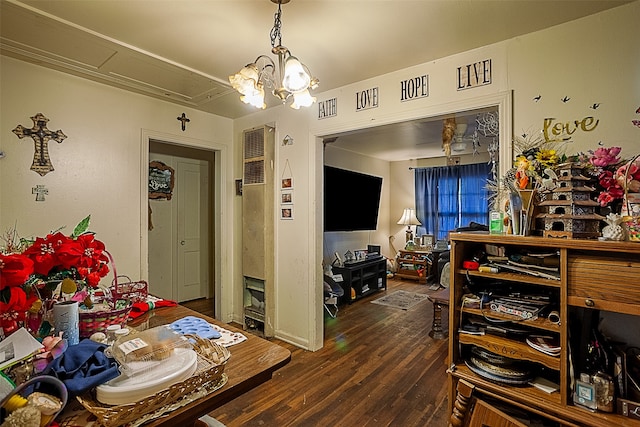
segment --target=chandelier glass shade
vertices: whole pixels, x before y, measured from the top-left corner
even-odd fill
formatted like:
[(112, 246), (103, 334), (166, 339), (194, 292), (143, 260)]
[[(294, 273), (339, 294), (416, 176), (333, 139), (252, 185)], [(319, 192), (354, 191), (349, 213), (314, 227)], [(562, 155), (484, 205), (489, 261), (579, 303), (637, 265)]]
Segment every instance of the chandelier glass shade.
[(314, 89), (318, 87), (319, 80), (311, 75), (310, 70), (281, 43), (281, 4), (290, 0), (270, 0), (279, 6), (274, 18), (274, 26), (271, 31), (271, 38), (272, 54), (276, 55), (278, 66), (269, 56), (263, 55), (258, 56), (254, 62), (247, 65), (234, 75), (229, 76), (230, 85), (241, 94), (240, 98), (243, 102), (263, 109), (267, 107), (264, 101), (265, 86), (272, 89), (272, 94), (281, 100), (284, 105), (291, 96), (293, 100), (290, 106), (295, 109), (311, 106), (317, 99), (310, 94), (309, 89)]

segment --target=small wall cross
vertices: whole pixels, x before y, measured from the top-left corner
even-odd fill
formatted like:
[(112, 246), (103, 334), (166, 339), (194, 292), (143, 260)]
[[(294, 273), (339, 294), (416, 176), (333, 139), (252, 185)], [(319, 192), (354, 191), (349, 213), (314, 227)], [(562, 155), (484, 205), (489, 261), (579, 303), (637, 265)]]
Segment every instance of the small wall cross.
[(43, 185), (36, 185), (36, 186), (32, 188), (32, 194), (36, 194), (36, 199), (34, 199), (38, 202), (45, 201), (45, 195), (48, 195), (48, 189)]
[(181, 127), (182, 131), (185, 131), (186, 129), (186, 123), (190, 122), (190, 119), (187, 118), (185, 113), (183, 112), (181, 116), (177, 117), (177, 120), (181, 121)]
[(26, 136), (30, 136), (34, 141), (35, 150), (31, 169), (42, 176), (54, 170), (54, 168), (51, 162), (48, 151), (48, 141), (53, 140), (59, 143), (66, 139), (66, 135), (60, 130), (53, 132), (47, 129), (47, 122), (50, 120), (41, 113), (38, 113), (31, 118), (34, 124), (33, 128), (29, 129), (25, 128), (20, 124), (12, 131), (21, 139)]

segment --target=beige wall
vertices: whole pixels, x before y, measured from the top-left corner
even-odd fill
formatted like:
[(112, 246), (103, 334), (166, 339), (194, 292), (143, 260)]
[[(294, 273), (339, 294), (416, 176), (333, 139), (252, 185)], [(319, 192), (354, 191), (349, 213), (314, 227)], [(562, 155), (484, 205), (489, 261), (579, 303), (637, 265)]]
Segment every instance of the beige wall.
[[(306, 189), (296, 186), (296, 199), (310, 207), (309, 217), (288, 223), (286, 234), (278, 234), (278, 247), (289, 253), (309, 253), (309, 268), (303, 272), (280, 268), (277, 281), (283, 294), (300, 294), (299, 302), (309, 298), (307, 322), (282, 310), (276, 330), (298, 331), (289, 337), (305, 334), (303, 329), (308, 326), (308, 349), (321, 346), (318, 323), (323, 322), (318, 310), (321, 305), (320, 269), (323, 251), (321, 216), (322, 212), (321, 197), (315, 193), (321, 186), (322, 145), (320, 136), (423, 117), (429, 117), (482, 105), (481, 99), (508, 96), (508, 123), (501, 123), (501, 170), (509, 169), (511, 162), (511, 134), (529, 130), (540, 131), (545, 117), (555, 117), (564, 121), (581, 120), (588, 112), (600, 120), (599, 128), (589, 133), (576, 133), (569, 149), (573, 152), (595, 149), (599, 140), (608, 145), (619, 145), (630, 155), (639, 151), (640, 130), (631, 124), (631, 120), (640, 118), (635, 114), (639, 97), (640, 54), (637, 48), (638, 33), (637, 18), (640, 14), (640, 1), (550, 29), (442, 59), (316, 95), (319, 101), (338, 97), (338, 117), (318, 120), (316, 107), (298, 112), (283, 107), (274, 112), (260, 112), (236, 122), (235, 134), (246, 128), (273, 121), (284, 135), (293, 127), (297, 133), (296, 146), (305, 145), (304, 149), (277, 146), (276, 158), (309, 165)], [(488, 58), (493, 60), (493, 84), (484, 87), (459, 92), (455, 90), (455, 67)], [(425, 73), (429, 74), (431, 91), (429, 98), (401, 103), (396, 93), (400, 80)], [(413, 201), (412, 191), (396, 192), (396, 185), (406, 188), (410, 179), (405, 173), (408, 164), (389, 166), (390, 187), (394, 188), (388, 205), (404, 205)], [(355, 92), (379, 86), (381, 103), (379, 108), (355, 113)], [(394, 224), (397, 219), (389, 212), (387, 226), (381, 226), (385, 232), (403, 242), (403, 232)], [(282, 265), (287, 264), (278, 250), (276, 257)], [(602, 105), (597, 111), (587, 107), (597, 102)], [(565, 96), (573, 97), (569, 103), (558, 101)], [(535, 103), (532, 98), (540, 94), (543, 102)], [(301, 291), (301, 283), (308, 283), (309, 289)]]
[[(241, 130), (265, 124), (276, 125), (276, 149), (275, 176), (279, 178), (286, 163), (290, 163), (295, 183), (294, 221), (276, 221), (276, 305), (275, 334), (279, 337), (311, 350), (322, 346), (322, 303), (321, 264), (323, 259), (321, 176), (323, 157), (321, 135), (442, 114), (481, 104), (478, 99), (510, 97), (502, 106), (511, 110), (510, 94), (513, 93), (513, 122), (501, 123), (503, 169), (508, 167), (511, 129), (518, 134), (527, 129), (540, 129), (545, 117), (555, 117), (563, 121), (573, 121), (591, 113), (601, 121), (594, 132), (575, 134), (575, 152), (596, 148), (597, 143), (622, 146), (625, 154), (640, 152), (640, 131), (630, 120), (640, 118), (635, 112), (640, 98), (640, 56), (637, 44), (640, 1), (554, 28), (413, 67), (317, 95), (319, 101), (338, 96), (338, 117), (317, 121), (317, 107), (296, 111), (282, 106), (231, 121), (96, 84), (2, 57), (2, 108), (0, 149), (8, 155), (0, 161), (0, 231), (16, 224), (23, 233), (41, 234), (64, 223), (70, 226), (88, 213), (93, 213), (92, 227), (115, 254), (123, 270), (135, 275), (142, 263), (141, 253), (146, 253), (145, 242), (141, 240), (141, 130), (151, 130), (177, 138), (190, 138), (188, 144), (214, 146), (226, 152), (223, 169), (222, 242), (221, 264), (229, 270), (222, 280), (223, 320), (242, 320), (239, 215), (242, 199), (234, 195), (233, 178), (241, 178)], [(61, 129), (70, 137), (61, 144), (51, 143), (51, 156), (57, 171), (42, 178), (28, 169), (33, 155), (33, 142), (18, 140), (10, 131), (19, 124), (30, 127), (30, 117), (39, 111), (51, 119), (49, 129)], [(492, 85), (459, 92), (455, 91), (455, 67), (487, 58), (492, 58), (494, 77)], [(397, 94), (399, 80), (425, 73), (430, 75), (430, 97), (400, 104)], [(381, 107), (358, 113), (354, 112), (354, 92), (375, 86), (380, 87)], [(50, 189), (46, 202), (36, 203), (30, 189), (41, 182)], [(403, 232), (395, 224), (397, 213), (387, 213), (388, 225), (380, 239)], [(405, 165), (391, 165), (387, 173), (393, 189), (394, 180), (404, 176)], [(184, 110), (191, 119), (186, 135), (182, 134), (175, 119)], [(390, 194), (389, 205), (406, 205), (405, 198)], [(294, 137), (294, 144), (285, 146), (279, 143), (286, 134)], [(596, 111), (587, 107), (595, 102), (602, 104)], [(558, 102), (564, 95), (573, 98), (567, 103)], [(536, 95), (543, 95), (540, 102), (531, 101)]]
[[(6, 156), (0, 160), (0, 229), (2, 233), (15, 226), (22, 236), (39, 236), (65, 225), (68, 234), (83, 217), (91, 214), (91, 228), (114, 256), (119, 274), (147, 279), (146, 224), (147, 209), (145, 180), (147, 171), (144, 135), (153, 135), (159, 139), (219, 151), (223, 163), (219, 169), (223, 176), (221, 198), (232, 194), (231, 164), (232, 120), (226, 119), (99, 84), (3, 56), (1, 63), (1, 88), (0, 149)], [(42, 177), (30, 169), (35, 145), (31, 138), (18, 139), (11, 131), (19, 124), (31, 129), (33, 123), (30, 117), (42, 112), (49, 119), (48, 128), (53, 131), (61, 129), (67, 137), (61, 144), (49, 141), (49, 154), (55, 170)], [(234, 221), (229, 213), (230, 202), (219, 203), (217, 216), (229, 224), (223, 228), (220, 238), (226, 238), (218, 280), (218, 287), (230, 284), (231, 258), (225, 254), (233, 250), (233, 237), (226, 232)], [(31, 188), (37, 185), (44, 185), (49, 193), (43, 202), (36, 202)], [(184, 111), (191, 120), (186, 132), (182, 132), (177, 118)]]

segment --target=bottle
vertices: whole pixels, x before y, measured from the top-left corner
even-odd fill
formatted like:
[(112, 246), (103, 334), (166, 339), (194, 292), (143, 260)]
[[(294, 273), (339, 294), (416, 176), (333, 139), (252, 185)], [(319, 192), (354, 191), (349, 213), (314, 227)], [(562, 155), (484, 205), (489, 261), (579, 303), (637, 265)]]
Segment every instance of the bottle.
[(106, 330), (106, 337), (107, 345), (112, 345), (116, 339), (116, 331), (120, 330), (122, 326), (118, 325), (109, 325)]
[(503, 234), (504, 230), (503, 229), (503, 213), (498, 211), (491, 211), (490, 214), (490, 234)]

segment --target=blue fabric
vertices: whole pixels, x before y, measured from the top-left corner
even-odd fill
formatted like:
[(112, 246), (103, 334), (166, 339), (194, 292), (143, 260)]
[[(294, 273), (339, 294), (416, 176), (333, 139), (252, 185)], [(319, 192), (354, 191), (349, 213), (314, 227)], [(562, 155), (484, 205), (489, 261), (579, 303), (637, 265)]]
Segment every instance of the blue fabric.
[(483, 224), (488, 224), (488, 191), (485, 186), (490, 176), (491, 168), (489, 164), (480, 163), (475, 164), (415, 169), (415, 190), (416, 216), (423, 225), (417, 227), (416, 235), (431, 234), (439, 240), (448, 240), (448, 233), (456, 228), (468, 225), (471, 221)]
[(70, 395), (76, 396), (119, 376), (118, 366), (114, 359), (108, 358), (103, 351), (107, 346), (84, 338), (79, 344), (70, 347), (58, 358), (52, 361), (47, 367), (43, 373), (47, 375), (51, 375), (56, 377), (64, 383)]
[(454, 230), (459, 226), (459, 172), (458, 168), (454, 167), (444, 167), (441, 168), (438, 186), (438, 206), (437, 217), (438, 221), (437, 236), (437, 240), (448, 240), (448, 235), (449, 231)]
[(436, 236), (437, 224), (438, 200), (437, 196), (438, 174), (437, 168), (430, 168), (428, 169), (415, 169), (415, 197), (416, 215), (422, 225), (417, 227), (416, 231), (416, 235), (430, 234)]
[(487, 180), (491, 178), (491, 165), (482, 163), (483, 164), (473, 164), (461, 166), (460, 183), (461, 202), (460, 209), (461, 214), (460, 221), (461, 226), (466, 226), (473, 222), (488, 225), (488, 206), (489, 192), (486, 186)]

